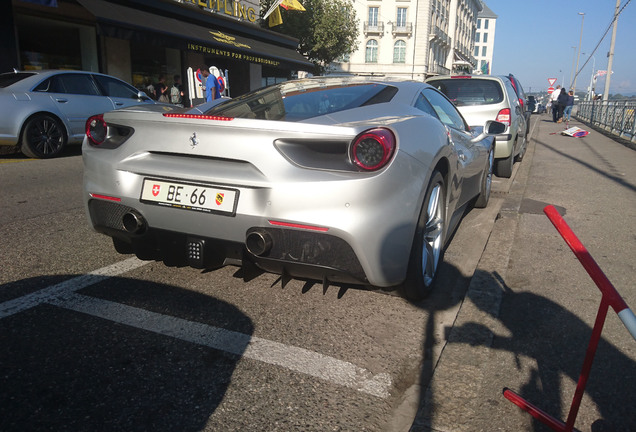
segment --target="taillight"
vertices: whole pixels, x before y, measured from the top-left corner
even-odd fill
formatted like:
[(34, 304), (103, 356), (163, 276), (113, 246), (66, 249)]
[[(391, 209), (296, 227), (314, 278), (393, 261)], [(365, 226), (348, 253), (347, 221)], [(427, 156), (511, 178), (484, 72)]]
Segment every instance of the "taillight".
[(120, 146), (133, 135), (134, 131), (132, 127), (106, 123), (102, 114), (90, 117), (87, 121), (85, 127), (88, 143), (92, 146), (104, 149), (114, 149)]
[(98, 146), (102, 144), (106, 138), (107, 134), (107, 125), (103, 118), (102, 114), (98, 115), (95, 115), (89, 118), (86, 122), (85, 128), (87, 137), (92, 144)]
[(229, 121), (233, 120), (233, 117), (215, 116), (206, 115), (200, 114), (190, 114), (168, 113), (163, 114), (164, 117), (173, 118), (194, 119), (207, 120), (225, 121)]
[(519, 101), (522, 111), (524, 110), (524, 102), (522, 98), (519, 98)]
[(393, 134), (390, 130), (382, 128), (376, 128), (364, 132), (354, 139), (351, 149), (351, 156), (354, 163), (363, 170), (370, 171), (377, 170), (387, 165), (394, 153), (396, 145), (395, 138)]
[(500, 110), (496, 118), (496, 121), (506, 124), (508, 126), (510, 126), (511, 122), (510, 117), (510, 109), (506, 108), (505, 108), (501, 110)]

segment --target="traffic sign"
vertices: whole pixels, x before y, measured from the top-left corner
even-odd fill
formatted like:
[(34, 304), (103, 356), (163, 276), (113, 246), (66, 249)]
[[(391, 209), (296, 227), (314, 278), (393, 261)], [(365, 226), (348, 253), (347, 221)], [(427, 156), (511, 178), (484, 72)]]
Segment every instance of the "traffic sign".
[(548, 78), (548, 80), (550, 87), (553, 87), (557, 80), (557, 78)]
[(552, 94), (550, 93), (554, 92), (555, 88), (551, 86), (548, 88), (548, 94)]

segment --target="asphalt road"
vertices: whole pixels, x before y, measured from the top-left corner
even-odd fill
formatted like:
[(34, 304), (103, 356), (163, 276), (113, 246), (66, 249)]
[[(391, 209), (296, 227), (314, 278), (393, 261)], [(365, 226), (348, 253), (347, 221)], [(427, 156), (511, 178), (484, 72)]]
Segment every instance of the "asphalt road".
[(0, 157), (0, 239), (0, 390), (0, 431), (46, 430), (209, 431), (281, 430), (326, 431), (363, 431), (408, 430), (417, 409), (419, 389), (426, 386), (504, 199), (495, 195), (487, 209), (467, 213), (447, 250), (435, 293), (417, 305), (389, 292), (334, 286), (324, 290), (320, 283), (293, 280), (283, 287), (278, 275), (250, 273), (231, 266), (207, 272), (189, 268), (176, 268), (115, 253), (109, 238), (91, 231), (81, 199), (82, 160), (77, 150), (59, 159), (30, 161), (13, 155)]

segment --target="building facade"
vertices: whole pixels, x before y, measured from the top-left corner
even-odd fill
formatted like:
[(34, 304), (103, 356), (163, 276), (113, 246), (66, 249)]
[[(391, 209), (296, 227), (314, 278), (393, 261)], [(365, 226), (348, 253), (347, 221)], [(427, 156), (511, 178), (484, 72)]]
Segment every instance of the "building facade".
[(474, 56), (477, 61), (477, 65), (473, 71), (476, 74), (492, 74), (496, 23), (498, 17), (486, 4), (482, 2), (483, 7), (478, 16), (475, 35), (474, 52)]
[(472, 70), (477, 63), (473, 56), (474, 37), (477, 15), (481, 8), (480, 0), (358, 0), (353, 3), (360, 25), (358, 49), (353, 53), (330, 66), (330, 72), (369, 75), (387, 75), (422, 80), (430, 76), (450, 73), (451, 71)]
[(297, 40), (262, 28), (258, 24), (260, 8), (258, 0), (11, 0), (1, 2), (0, 11), (3, 21), (3, 47), (0, 53), (0, 71), (39, 69), (71, 69), (96, 71), (115, 76), (143, 90), (150, 83), (156, 83), (161, 75), (166, 76), (169, 86), (174, 75), (181, 75), (185, 84), (190, 70), (213, 66), (227, 72), (232, 96), (237, 96), (262, 85), (291, 78), (300, 70), (312, 70), (313, 65), (297, 52)]

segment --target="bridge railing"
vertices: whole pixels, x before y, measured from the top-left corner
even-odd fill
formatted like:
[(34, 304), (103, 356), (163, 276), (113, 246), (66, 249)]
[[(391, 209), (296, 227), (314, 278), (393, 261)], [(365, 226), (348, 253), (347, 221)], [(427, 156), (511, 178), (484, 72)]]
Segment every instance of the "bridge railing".
[(636, 100), (618, 100), (606, 101), (598, 100), (581, 102), (576, 107), (576, 112), (574, 115), (577, 119), (603, 129), (630, 141), (636, 142)]

